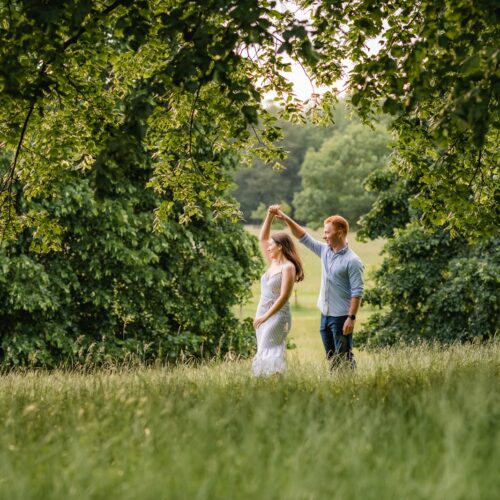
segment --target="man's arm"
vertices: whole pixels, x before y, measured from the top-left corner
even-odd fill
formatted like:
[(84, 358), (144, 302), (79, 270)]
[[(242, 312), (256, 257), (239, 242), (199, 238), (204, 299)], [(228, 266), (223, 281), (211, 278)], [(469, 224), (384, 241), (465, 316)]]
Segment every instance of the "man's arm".
[(348, 314), (350, 316), (354, 316), (357, 314), (361, 301), (361, 297), (353, 297), (352, 296)]
[(326, 245), (326, 244), (314, 239), (313, 237), (306, 232), (304, 228), (297, 223), (291, 218), (280, 210), (280, 205), (272, 205), (269, 210), (275, 214), (276, 218), (283, 220), (287, 224), (291, 231), (294, 236), (299, 239), (299, 242), (303, 244), (310, 250), (315, 253), (319, 257), (321, 257), (322, 251)]
[[(348, 315), (351, 316), (356, 315), (360, 305), (364, 290), (364, 266), (360, 260), (357, 259), (349, 264), (348, 272), (351, 289), (351, 300)], [(348, 335), (353, 332), (355, 320), (350, 318), (347, 318), (343, 326), (343, 335)]]
[[(351, 300), (348, 315), (351, 316), (356, 315), (360, 305), (361, 301), (361, 297), (352, 297)], [(349, 335), (354, 330), (355, 318), (353, 321), (349, 316), (344, 323), (343, 328), (343, 335)]]
[(306, 231), (297, 223), (291, 218), (280, 210), (278, 210), (276, 216), (280, 219), (284, 220), (285, 222), (289, 227), (292, 233), (295, 237), (299, 239), (303, 237), (306, 233)]

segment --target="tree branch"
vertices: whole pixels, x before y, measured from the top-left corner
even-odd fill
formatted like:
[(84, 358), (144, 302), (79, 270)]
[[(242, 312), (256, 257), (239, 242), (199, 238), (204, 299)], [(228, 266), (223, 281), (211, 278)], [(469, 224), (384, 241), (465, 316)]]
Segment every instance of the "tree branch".
[(198, 166), (195, 161), (193, 157), (192, 150), (192, 136), (194, 116), (195, 111), (201, 88), (201, 84), (199, 84), (195, 95), (193, 101), (190, 114), (189, 131), (189, 156), (194, 165), (198, 168)]
[[(36, 98), (33, 98), (30, 104), (29, 110), (25, 118), (16, 150), (15, 155), (5, 182), (2, 183), (0, 190), (0, 195), (7, 188), (8, 193), (6, 197), (2, 202), (0, 206), (0, 212), (6, 202), (11, 200), (12, 196), (12, 189), (15, 172), (22, 145), (30, 118), (34, 110), (36, 102)], [(8, 213), (8, 219), (2, 230), (2, 235), (0, 239), (0, 246), (3, 242), (7, 227), (10, 225), (12, 218), (11, 205), (9, 202)]]
[[(9, 192), (7, 199), (10, 197), (12, 190), (12, 183), (14, 179), (17, 164), (30, 118), (36, 105), (36, 97), (33, 97), (30, 102), (29, 108), (21, 132), (17, 146), (15, 156), (5, 180), (0, 186), (0, 194), (5, 192), (6, 188)], [(77, 33), (63, 43), (61, 51), (63, 52), (70, 46), (77, 42), (78, 40), (87, 29), (87, 26), (82, 26)], [(44, 62), (39, 70), (37, 82), (34, 88), (39, 89), (44, 76), (46, 76), (47, 68), (54, 59), (55, 55), (52, 58)], [(106, 16), (122, 4), (124, 0), (117, 0), (108, 7), (102, 11), (97, 13), (97, 18)], [(1, 209), (3, 206), (3, 202), (0, 206)]]
[(471, 189), (473, 183), (479, 171), (481, 166), (481, 162), (482, 158), (483, 149), (482, 147), (479, 151), (474, 172), (468, 184), (468, 189)]
[[(68, 39), (64, 42), (62, 48), (62, 53), (70, 46), (77, 42), (83, 33), (87, 30), (88, 26), (81, 26), (77, 33)], [(112, 4), (102, 11), (97, 11), (95, 19), (98, 19), (107, 15), (110, 13), (122, 4), (123, 4), (124, 0), (116, 0)]]
[[(46, 75), (47, 67), (54, 60), (55, 56), (43, 63), (38, 74), (38, 78), (34, 88), (35, 92), (30, 101), (28, 112), (25, 118), (18, 143), (16, 149), (15, 156), (8, 173), (5, 179), (0, 186), (0, 194), (7, 190), (8, 194), (2, 202), (0, 206), (0, 211), (8, 199), (9, 201), (12, 196), (12, 186), (19, 157), (30, 118), (35, 107), (37, 99), (36, 95), (42, 86), (43, 80)], [(62, 46), (61, 52), (64, 52), (70, 46), (77, 42), (82, 35), (88, 28), (88, 26), (81, 26), (77, 33), (65, 41)], [(106, 16), (122, 4), (124, 0), (116, 0), (111, 5), (96, 14), (96, 19)], [(9, 205), (9, 214), (7, 223), (4, 227), (0, 243), (3, 241), (5, 231), (11, 220), (11, 208)]]

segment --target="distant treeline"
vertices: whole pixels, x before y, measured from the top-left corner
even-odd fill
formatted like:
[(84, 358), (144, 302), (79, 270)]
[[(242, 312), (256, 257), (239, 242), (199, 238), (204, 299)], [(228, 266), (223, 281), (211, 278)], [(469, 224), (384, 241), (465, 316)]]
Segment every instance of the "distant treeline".
[(282, 120), (278, 121), (284, 136), (280, 144), (288, 153), (287, 159), (281, 161), (282, 169), (273, 168), (260, 160), (255, 160), (251, 168), (242, 165), (236, 172), (234, 178), (236, 186), (233, 194), (239, 202), (245, 221), (255, 223), (261, 220), (263, 208), (274, 203), (281, 203), (288, 207), (291, 214), (303, 223), (319, 227), (327, 214), (340, 213), (349, 219), (354, 226), (360, 217), (369, 211), (376, 196), (364, 190), (364, 183), (372, 172), (384, 166), (388, 159), (390, 138), (385, 125), (381, 124), (372, 129), (361, 124), (358, 118), (350, 112), (344, 101), (340, 101), (335, 111), (335, 123), (324, 127), (308, 124), (295, 124)]

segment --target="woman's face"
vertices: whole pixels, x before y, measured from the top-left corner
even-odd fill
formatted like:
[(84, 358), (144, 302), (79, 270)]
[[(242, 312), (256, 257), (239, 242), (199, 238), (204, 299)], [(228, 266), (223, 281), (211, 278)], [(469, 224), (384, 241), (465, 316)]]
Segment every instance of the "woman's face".
[(271, 238), (269, 241), (268, 248), (267, 246), (268, 253), (271, 259), (275, 259), (279, 257), (281, 254), (281, 246), (279, 245)]

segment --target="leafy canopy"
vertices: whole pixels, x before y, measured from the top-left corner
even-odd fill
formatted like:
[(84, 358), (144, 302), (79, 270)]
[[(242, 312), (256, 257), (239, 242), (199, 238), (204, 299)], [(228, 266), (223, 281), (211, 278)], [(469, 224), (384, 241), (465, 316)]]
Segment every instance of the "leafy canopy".
[[(352, 102), (365, 118), (379, 108), (393, 116), (398, 139), (395, 158), (397, 172), (414, 185), (415, 191), (409, 203), (421, 212), (421, 220), (429, 226), (439, 226), (470, 239), (495, 233), (498, 222), (499, 130), (500, 64), (499, 8), (493, 0), (474, 2), (466, 0), (426, 0), (414, 2), (391, 0), (378, 4), (365, 0), (347, 2), (344, 25), (329, 22), (329, 15), (341, 6), (336, 2), (319, 7), (325, 16), (320, 37), (326, 43), (335, 30), (343, 30), (348, 52), (356, 63), (351, 75)], [(373, 55), (361, 45), (369, 38), (379, 38), (380, 50)]]
[[(208, 207), (219, 217), (237, 217), (237, 207), (224, 196), (229, 181), (226, 171), (231, 156), (247, 151), (267, 159), (281, 155), (272, 144), (279, 134), (259, 102), (263, 93), (274, 89), (281, 97), (290, 92), (291, 84), (278, 72), (287, 69), (283, 53), (297, 56), (309, 67), (315, 60), (304, 22), (293, 18), (291, 12), (278, 12), (275, 2), (210, 0), (206, 2), (153, 0), (132, 1), (116, 0), (112, 2), (66, 1), (51, 3), (17, 1), (0, 3), (1, 30), (0, 59), (0, 136), (3, 147), (12, 154), (12, 163), (2, 183), (2, 220), (11, 222), (17, 212), (11, 190), (14, 179), (22, 181), (25, 197), (51, 196), (55, 181), (74, 171), (99, 170), (98, 156), (116, 123), (122, 123), (125, 118), (123, 100), (132, 93), (146, 111), (142, 121), (127, 129), (128, 134), (140, 140), (150, 157), (154, 172), (147, 184), (163, 200), (156, 214), (162, 219), (173, 215), (175, 202), (181, 205), (180, 221), (185, 223)], [(296, 116), (299, 110), (295, 101), (289, 96), (285, 113)], [(260, 118), (266, 125), (256, 130)]]
[[(12, 163), (2, 183), (2, 221), (16, 218), (11, 188), (14, 178), (22, 180), (26, 197), (50, 193), (54, 178), (64, 178), (67, 170), (93, 168), (104, 139), (109, 135), (109, 125), (123, 120), (123, 109), (115, 104), (133, 91), (151, 111), (142, 124), (128, 132), (140, 138), (151, 157), (154, 172), (148, 184), (163, 201), (156, 213), (162, 218), (173, 214), (173, 203), (182, 204), (181, 221), (190, 220), (206, 207), (223, 217), (237, 217), (235, 205), (222, 195), (228, 184), (219, 152), (252, 152), (267, 160), (283, 155), (272, 143), (279, 136), (272, 118), (262, 107), (262, 95), (274, 89), (287, 116), (300, 119), (301, 107), (291, 94), (291, 85), (283, 76), (290, 67), (284, 55), (300, 61), (316, 83), (331, 85), (342, 74), (342, 62), (347, 58), (356, 63), (349, 76), (352, 103), (366, 119), (380, 108), (394, 116), (394, 126), (400, 138), (398, 171), (418, 183), (417, 195), (410, 201), (421, 209), (424, 221), (476, 236), (493, 230), (498, 216), (498, 132), (499, 62), (498, 9), (494, 0), (423, 0), (416, 2), (389, 0), (378, 5), (369, 0), (293, 2), (284, 5), (265, 0), (141, 0), (35, 2), (31, 1), (0, 1), (0, 136), (3, 147), (12, 153)], [(329, 115), (333, 96), (327, 94), (314, 116)], [(48, 225), (41, 216), (18, 224)], [(377, 39), (381, 49), (373, 54), (366, 41)]]

